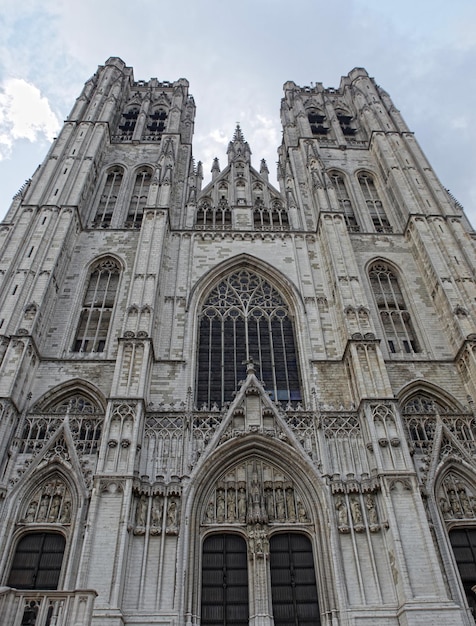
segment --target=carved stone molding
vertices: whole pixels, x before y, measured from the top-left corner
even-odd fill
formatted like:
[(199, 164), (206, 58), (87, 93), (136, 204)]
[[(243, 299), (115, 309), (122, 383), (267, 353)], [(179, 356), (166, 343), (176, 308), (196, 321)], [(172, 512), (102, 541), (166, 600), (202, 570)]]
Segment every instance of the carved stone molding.
[(123, 493), (124, 491), (124, 480), (120, 479), (108, 478), (100, 478), (98, 484), (98, 489), (100, 494), (106, 493), (110, 494)]

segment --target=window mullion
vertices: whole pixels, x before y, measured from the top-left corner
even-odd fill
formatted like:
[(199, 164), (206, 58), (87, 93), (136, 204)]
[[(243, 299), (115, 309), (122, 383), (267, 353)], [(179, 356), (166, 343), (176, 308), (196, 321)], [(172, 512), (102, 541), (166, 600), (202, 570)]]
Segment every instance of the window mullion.
[(212, 346), (213, 326), (214, 318), (209, 318), (209, 335), (208, 358), (208, 381), (207, 402), (207, 406), (210, 407), (211, 405), (211, 395), (212, 373), (211, 369), (212, 359)]
[(288, 363), (285, 338), (283, 329), (283, 325), (282, 320), (280, 320), (281, 340), (283, 348), (284, 369), (286, 381), (286, 385), (288, 398), (288, 401), (291, 401), (291, 393), (289, 381), (288, 368)]
[(112, 175), (112, 181), (110, 178), (111, 175), (108, 176), (109, 181), (109, 185), (108, 185), (108, 181), (106, 181), (107, 189), (107, 195), (105, 201), (104, 207), (103, 208), (103, 212), (101, 216), (101, 222), (102, 222), (107, 211), (109, 207), (110, 202), (114, 187), (116, 175), (114, 172)]
[(220, 365), (221, 387), (221, 404), (223, 405), (224, 401), (225, 391), (225, 318), (222, 318), (221, 331), (221, 337), (220, 335), (221, 342), (221, 352)]
[[(95, 304), (97, 296), (98, 288), (99, 280), (100, 282), (101, 271), (97, 269), (97, 275), (96, 282), (94, 286), (93, 296), (92, 296), (90, 305), (87, 305), (85, 310), (87, 311), (86, 317), (86, 321), (83, 333), (81, 344), (81, 348), (83, 348), (86, 340), (87, 342), (90, 329), (92, 322), (93, 313), (95, 309)], [(89, 284), (86, 293), (86, 299), (89, 289)]]
[(106, 306), (107, 298), (111, 276), (110, 270), (107, 274), (107, 278), (103, 296), (102, 301), (97, 303), (98, 316), (93, 344), (93, 351), (98, 352), (98, 343), (102, 321)]
[(279, 400), (278, 395), (278, 391), (276, 378), (276, 374), (274, 349), (274, 345), (272, 328), (271, 317), (268, 317), (268, 324), (269, 336), (270, 350), (271, 364), (272, 378), (274, 389), (275, 401), (277, 402)]

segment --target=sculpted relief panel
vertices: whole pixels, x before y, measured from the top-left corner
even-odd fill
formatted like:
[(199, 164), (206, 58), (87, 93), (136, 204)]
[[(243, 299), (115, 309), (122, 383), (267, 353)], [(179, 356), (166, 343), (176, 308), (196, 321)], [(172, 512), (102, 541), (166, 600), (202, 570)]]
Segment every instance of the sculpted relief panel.
[(215, 524), (259, 524), (298, 523), (305, 524), (311, 521), (302, 497), (289, 477), (281, 471), (267, 463), (257, 460), (242, 463), (228, 472), (218, 480), (208, 496), (201, 522), (206, 525)]

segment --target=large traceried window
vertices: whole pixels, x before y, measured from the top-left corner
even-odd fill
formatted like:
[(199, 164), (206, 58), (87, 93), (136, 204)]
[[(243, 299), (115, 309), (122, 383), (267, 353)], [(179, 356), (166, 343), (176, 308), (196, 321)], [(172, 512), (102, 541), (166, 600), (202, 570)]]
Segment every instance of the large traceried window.
[(114, 209), (116, 205), (119, 192), (123, 178), (123, 169), (120, 167), (114, 167), (113, 169), (109, 170), (99, 202), (94, 220), (92, 225), (95, 227), (104, 228), (109, 228), (111, 224)]
[(62, 534), (55, 532), (35, 532), (23, 536), (18, 543), (9, 575), (8, 586), (19, 589), (41, 589), (48, 590), (57, 589), (62, 564), (65, 545), (65, 539)]
[(359, 232), (360, 228), (356, 219), (355, 216), (353, 207), (343, 175), (336, 171), (329, 172), (330, 179), (335, 189), (340, 210), (343, 212), (345, 221), (348, 229), (351, 232)]
[(371, 266), (369, 272), (370, 281), (389, 349), (390, 353), (415, 353), (420, 351), (416, 338), (410, 316), (394, 270), (387, 263), (379, 262)]
[(374, 226), (375, 232), (382, 233), (390, 233), (394, 231), (387, 217), (381, 200), (378, 193), (373, 177), (367, 173), (361, 173), (358, 177), (359, 184), (368, 210)]
[(73, 352), (100, 352), (104, 351), (115, 300), (120, 274), (120, 269), (117, 261), (108, 258), (102, 260), (95, 265), (91, 274), (85, 295), (77, 331), (73, 347)]
[(142, 221), (144, 208), (145, 208), (149, 191), (150, 184), (152, 179), (152, 173), (151, 169), (147, 167), (142, 167), (137, 173), (132, 193), (127, 216), (125, 224), (126, 228), (140, 228)]
[(209, 295), (200, 314), (197, 385), (196, 396), (198, 406), (231, 401), (240, 381), (246, 379), (246, 362), (252, 359), (255, 365), (257, 377), (263, 381), (272, 400), (288, 403), (300, 401), (301, 395), (293, 325), (287, 305), (279, 292), (260, 276), (246, 269), (242, 269), (231, 274), (220, 282)]

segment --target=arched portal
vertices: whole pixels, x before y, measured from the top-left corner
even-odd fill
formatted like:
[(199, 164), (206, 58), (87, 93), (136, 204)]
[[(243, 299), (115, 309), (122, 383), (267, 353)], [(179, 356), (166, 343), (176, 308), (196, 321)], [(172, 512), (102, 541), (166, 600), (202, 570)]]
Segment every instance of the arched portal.
[[(260, 616), (266, 616), (263, 624), (302, 626), (318, 625), (323, 611), (334, 602), (333, 593), (335, 586), (329, 575), (332, 571), (327, 514), (329, 507), (318, 477), (297, 450), (276, 440), (257, 435), (249, 435), (237, 442), (232, 440), (217, 448), (216, 453), (202, 462), (194, 479), (193, 497), (185, 514), (190, 519), (189, 538), (190, 545), (188, 571), (193, 572), (186, 595), (187, 613), (207, 626), (222, 624), (230, 626), (252, 623)], [(239, 589), (234, 590), (230, 581), (235, 581)], [(233, 605), (233, 597), (242, 599)]]

